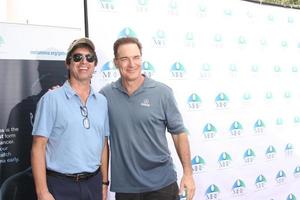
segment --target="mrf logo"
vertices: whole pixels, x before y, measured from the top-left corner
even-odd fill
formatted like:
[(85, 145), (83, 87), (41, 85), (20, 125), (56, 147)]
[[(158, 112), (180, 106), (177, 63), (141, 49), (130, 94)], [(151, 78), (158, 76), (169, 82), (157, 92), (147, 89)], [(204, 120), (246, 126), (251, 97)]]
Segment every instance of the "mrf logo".
[(159, 48), (167, 46), (166, 45), (166, 36), (165, 31), (161, 30), (158, 30), (154, 36), (152, 37), (154, 44), (155, 47), (159, 47)]
[(150, 0), (138, 0), (137, 3), (136, 10), (139, 12), (148, 12), (148, 9), (149, 5), (148, 7), (149, 1)]
[(248, 149), (244, 152), (244, 156), (243, 157), (244, 161), (246, 164), (250, 164), (253, 163), (256, 156), (254, 151), (250, 148)]
[(291, 143), (287, 143), (289, 144), (286, 144), (285, 151), (285, 155), (288, 156), (292, 156), (293, 154), (294, 148), (292, 144)]
[(291, 193), (290, 193), (287, 198), (286, 200), (297, 200), (295, 195)]
[(128, 37), (132, 37), (137, 38), (137, 35), (130, 27), (126, 27), (122, 30), (121, 30), (118, 36), (120, 38)]
[(224, 93), (222, 92), (220, 93), (216, 96), (215, 101), (217, 108), (223, 108), (221, 109), (226, 108), (227, 108), (229, 103), (229, 99), (227, 95)]
[(193, 93), (189, 96), (188, 101), (188, 106), (189, 110), (198, 110), (202, 107), (201, 106), (202, 101), (199, 95), (195, 93)]
[(174, 63), (171, 67), (170, 73), (172, 78), (177, 79), (183, 79), (185, 75), (186, 71), (184, 65), (181, 63), (177, 61), (177, 62)]
[(282, 170), (280, 170), (277, 174), (275, 179), (278, 185), (279, 184), (283, 184), (285, 182), (286, 178), (286, 173)]
[(242, 124), (240, 122), (236, 121), (234, 121), (231, 126), (230, 128), (230, 132), (232, 136), (240, 136), (242, 134), (243, 128)]
[(213, 184), (211, 185), (207, 188), (205, 195), (206, 199), (207, 200), (220, 200), (220, 191), (218, 187), (214, 184)]
[(154, 74), (155, 72), (154, 66), (149, 62), (148, 61), (144, 61), (142, 64), (142, 73), (146, 75), (146, 76), (151, 78)]
[(211, 139), (216, 137), (217, 130), (215, 126), (213, 124), (209, 123), (207, 123), (204, 128), (203, 130), (203, 134), (205, 139)]
[(268, 160), (274, 159), (276, 156), (276, 150), (274, 146), (270, 145), (267, 149), (265, 155)]
[(256, 178), (255, 185), (258, 190), (260, 190), (265, 189), (265, 188), (267, 181), (265, 177), (263, 176), (265, 175), (260, 174), (262, 175), (260, 175)]
[(230, 167), (232, 162), (231, 156), (226, 152), (222, 152), (220, 156), (219, 157), (218, 161), (219, 165), (219, 167), (223, 169), (226, 168)]
[(241, 195), (245, 194), (246, 185), (245, 184), (243, 180), (239, 179), (237, 179), (233, 185), (232, 187), (232, 191), (234, 196), (241, 196)]
[(102, 9), (109, 10), (115, 10), (116, 6), (115, 5), (115, 0), (98, 0)]
[(265, 123), (260, 119), (258, 119), (255, 123), (253, 128), (254, 130), (254, 132), (259, 134), (264, 132), (265, 128)]
[(192, 160), (192, 165), (193, 173), (196, 174), (201, 172), (202, 171), (203, 171), (205, 164), (205, 162), (203, 158), (199, 156), (195, 156)]
[(300, 166), (296, 166), (295, 170), (294, 168), (294, 173), (293, 173), (295, 178), (299, 178), (300, 176)]
[(102, 66), (101, 71), (102, 78), (105, 80), (115, 80), (119, 75), (119, 73), (117, 69), (112, 61), (110, 61), (106, 63)]

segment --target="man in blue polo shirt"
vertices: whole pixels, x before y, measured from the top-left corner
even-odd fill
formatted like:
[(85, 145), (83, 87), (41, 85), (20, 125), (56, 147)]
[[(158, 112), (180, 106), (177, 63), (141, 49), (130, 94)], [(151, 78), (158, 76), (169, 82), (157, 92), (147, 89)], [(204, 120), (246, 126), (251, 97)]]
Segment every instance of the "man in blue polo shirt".
[(69, 73), (69, 77), (62, 87), (48, 92), (41, 98), (38, 104), (32, 134), (33, 134), (32, 155), (32, 167), (35, 185), (36, 193), (39, 200), (101, 200), (103, 191), (103, 199), (106, 199), (108, 180), (107, 174), (108, 168), (108, 152), (107, 139), (109, 132), (108, 112), (107, 101), (105, 97), (92, 89), (90, 85), (92, 75), (97, 63), (97, 58), (94, 44), (87, 38), (80, 38), (71, 43), (66, 58), (66, 66)]
[[(116, 192), (116, 200), (179, 200), (179, 193), (185, 189), (187, 193), (187, 199), (190, 200), (194, 197), (195, 187), (192, 172), (189, 143), (188, 139), (181, 115), (177, 107), (171, 88), (162, 83), (153, 80), (145, 76), (141, 73), (142, 55), (142, 44), (135, 38), (128, 37), (118, 39), (114, 44), (114, 62), (120, 73), (121, 77), (118, 81), (104, 87), (101, 92), (107, 98), (108, 102), (109, 117), (111, 134), (110, 135), (111, 157), (111, 191)], [(177, 176), (173, 166), (173, 162), (169, 151), (165, 131), (170, 132), (183, 167), (183, 176), (180, 183), (180, 188), (178, 188), (177, 181)]]

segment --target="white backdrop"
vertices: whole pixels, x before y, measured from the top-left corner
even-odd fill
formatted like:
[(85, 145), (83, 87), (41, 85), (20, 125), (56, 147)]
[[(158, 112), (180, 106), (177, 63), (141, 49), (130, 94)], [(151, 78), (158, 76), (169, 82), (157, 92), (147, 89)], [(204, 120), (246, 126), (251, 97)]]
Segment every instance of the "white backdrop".
[[(113, 55), (112, 44), (118, 37), (137, 36), (143, 44), (143, 67), (146, 74), (172, 87), (189, 132), (195, 181), (197, 185), (196, 200), (208, 199), (283, 200), (300, 199), (300, 149), (299, 131), (300, 127), (300, 93), (298, 88), (300, 75), (299, 55), (300, 51), (300, 11), (291, 9), (266, 6), (235, 0), (220, 1), (216, 0), (168, 0), (160, 1), (138, 0), (90, 0), (88, 6), (89, 16), (90, 36), (96, 44), (100, 60), (92, 85), (99, 90), (106, 83), (117, 79), (119, 75), (112, 62)], [(180, 179), (182, 173), (181, 166), (173, 148), (172, 149), (177, 170)], [(115, 199), (112, 193), (110, 199)]]

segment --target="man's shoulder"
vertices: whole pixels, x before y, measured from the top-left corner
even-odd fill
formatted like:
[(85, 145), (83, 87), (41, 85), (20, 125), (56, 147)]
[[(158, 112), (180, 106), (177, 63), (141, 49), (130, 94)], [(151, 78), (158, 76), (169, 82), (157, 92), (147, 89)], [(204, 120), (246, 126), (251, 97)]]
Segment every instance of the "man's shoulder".
[(112, 87), (113, 89), (112, 84), (114, 83), (109, 83), (107, 84), (103, 87), (102, 87), (100, 91), (99, 90), (100, 94), (101, 94), (105, 96), (111, 91), (112, 91)]

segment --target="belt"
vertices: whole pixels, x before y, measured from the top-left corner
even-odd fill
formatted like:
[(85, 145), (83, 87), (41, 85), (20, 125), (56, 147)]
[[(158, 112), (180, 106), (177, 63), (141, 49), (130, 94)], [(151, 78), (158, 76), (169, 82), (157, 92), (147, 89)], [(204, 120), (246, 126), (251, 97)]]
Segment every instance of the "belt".
[(63, 177), (68, 178), (72, 180), (78, 182), (76, 181), (86, 180), (94, 176), (99, 172), (100, 168), (100, 166), (96, 171), (92, 172), (86, 172), (70, 174), (66, 174), (54, 171), (48, 169), (46, 170), (46, 174), (50, 176)]

